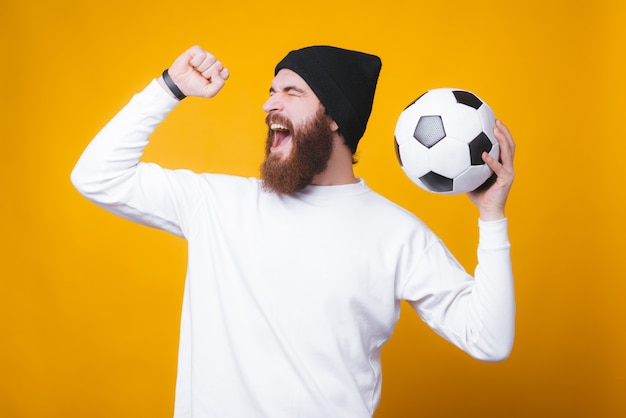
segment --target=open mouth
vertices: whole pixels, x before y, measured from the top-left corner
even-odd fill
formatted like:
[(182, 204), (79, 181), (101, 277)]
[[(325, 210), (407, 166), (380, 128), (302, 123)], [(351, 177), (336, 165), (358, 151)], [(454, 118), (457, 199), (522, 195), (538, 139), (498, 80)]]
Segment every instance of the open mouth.
[(271, 123), (270, 128), (273, 133), (273, 141), (271, 149), (272, 152), (278, 151), (290, 144), (292, 139), (291, 132), (288, 127), (282, 124), (278, 123)]

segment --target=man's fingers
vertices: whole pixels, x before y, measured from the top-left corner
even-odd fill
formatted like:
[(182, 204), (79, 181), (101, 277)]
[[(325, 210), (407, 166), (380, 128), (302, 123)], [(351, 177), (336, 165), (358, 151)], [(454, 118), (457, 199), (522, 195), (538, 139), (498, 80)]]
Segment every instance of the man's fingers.
[(497, 174), (499, 173), (502, 167), (502, 164), (496, 159), (488, 153), (487, 152), (483, 152), (482, 157), (483, 161), (487, 164), (492, 171)]
[(494, 133), (500, 145), (500, 149), (501, 159), (503, 163), (508, 164), (512, 164), (515, 148), (515, 144), (509, 131), (505, 125), (501, 121), (497, 120), (496, 123), (496, 127)]
[(206, 53), (202, 60), (196, 65), (194, 63), (192, 64), (196, 70), (204, 75), (206, 73), (211, 71), (215, 66), (219, 66), (222, 64), (212, 55)]
[(200, 47), (198, 46), (193, 46), (186, 51), (190, 58), (188, 62), (190, 66), (196, 69), (202, 65), (204, 61), (208, 58), (209, 59), (214, 58), (212, 55)]
[(219, 61), (217, 60), (213, 60), (212, 64), (207, 67), (208, 68), (202, 69), (201, 68), (203, 67), (199, 67), (198, 70), (202, 75), (205, 79), (210, 79), (214, 77), (221, 77), (221, 73), (224, 69), (224, 68), (223, 64)]
[(224, 80), (228, 78), (229, 72), (224, 67), (222, 63), (213, 55), (199, 47), (194, 47), (190, 49), (191, 58), (189, 64), (199, 73), (206, 79), (210, 81), (217, 77), (223, 78)]
[(228, 68), (222, 67), (220, 71), (219, 70), (218, 75), (223, 81), (228, 80), (228, 79), (230, 76), (230, 72)]
[(169, 71), (171, 77), (184, 94), (191, 96), (197, 96), (209, 98), (215, 96), (221, 89), (224, 85), (230, 74), (220, 61), (213, 55), (199, 46), (192, 46), (174, 62)]

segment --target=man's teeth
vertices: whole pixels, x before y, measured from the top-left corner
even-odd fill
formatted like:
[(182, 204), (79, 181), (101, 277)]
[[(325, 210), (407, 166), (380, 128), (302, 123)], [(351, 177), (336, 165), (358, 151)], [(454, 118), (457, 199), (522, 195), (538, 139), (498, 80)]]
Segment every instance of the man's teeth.
[(274, 123), (270, 126), (272, 130), (274, 130), (287, 131), (288, 129), (284, 126), (280, 124)]

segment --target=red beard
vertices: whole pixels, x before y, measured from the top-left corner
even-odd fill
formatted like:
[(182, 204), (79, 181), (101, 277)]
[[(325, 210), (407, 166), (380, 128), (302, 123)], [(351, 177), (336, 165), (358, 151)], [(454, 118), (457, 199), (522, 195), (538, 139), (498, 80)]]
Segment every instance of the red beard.
[[(283, 119), (276, 115), (271, 117), (272, 122), (280, 123), (289, 128), (293, 140), (291, 153), (282, 161), (279, 156), (271, 154), (270, 150), (273, 144), (274, 132), (269, 128), (266, 144), (266, 157), (261, 167), (261, 178), (263, 182), (263, 188), (267, 191), (279, 194), (291, 194), (300, 191), (311, 184), (314, 177), (326, 170), (333, 148), (333, 132), (331, 128), (332, 120), (321, 107), (318, 112), (297, 131), (289, 121)], [(270, 114), (266, 120), (269, 126)]]

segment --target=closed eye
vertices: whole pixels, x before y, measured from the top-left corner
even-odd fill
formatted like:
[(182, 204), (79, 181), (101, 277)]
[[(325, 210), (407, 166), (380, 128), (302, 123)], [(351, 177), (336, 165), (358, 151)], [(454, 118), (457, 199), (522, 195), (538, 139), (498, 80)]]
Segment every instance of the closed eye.
[(295, 96), (300, 96), (304, 94), (305, 92), (301, 89), (294, 87), (289, 87), (286, 89), (285, 90), (288, 95)]
[[(291, 96), (300, 96), (304, 94), (305, 92), (304, 90), (294, 86), (287, 86), (280, 91), (284, 93)], [(269, 91), (270, 96), (274, 95), (277, 91), (277, 90), (272, 87)]]

